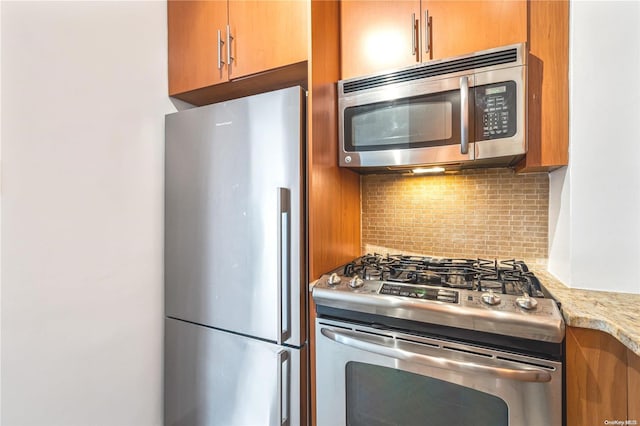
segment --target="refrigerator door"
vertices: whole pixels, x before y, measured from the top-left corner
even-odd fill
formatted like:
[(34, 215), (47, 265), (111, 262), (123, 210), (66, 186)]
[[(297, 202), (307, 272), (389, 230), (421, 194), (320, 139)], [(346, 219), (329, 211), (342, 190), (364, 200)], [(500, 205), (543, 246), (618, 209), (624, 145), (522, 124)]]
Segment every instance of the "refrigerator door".
[(295, 87), (175, 113), (166, 117), (165, 202), (165, 279), (166, 315), (279, 343), (300, 346), (305, 342), (304, 249), (303, 181), (304, 151), (304, 93), (300, 87)]
[(306, 424), (306, 399), (301, 391), (307, 384), (300, 377), (306, 377), (306, 345), (301, 349), (286, 348), (265, 342), (173, 319), (165, 319), (165, 426), (208, 426), (297, 425)]

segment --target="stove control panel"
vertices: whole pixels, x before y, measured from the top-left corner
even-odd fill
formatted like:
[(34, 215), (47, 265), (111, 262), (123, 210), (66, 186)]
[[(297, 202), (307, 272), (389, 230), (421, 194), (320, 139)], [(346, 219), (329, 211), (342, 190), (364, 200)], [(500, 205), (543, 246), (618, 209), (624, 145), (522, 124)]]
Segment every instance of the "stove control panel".
[(417, 286), (399, 285), (387, 283), (383, 283), (378, 293), (380, 294), (409, 297), (413, 298), (438, 301), (450, 303), (458, 303), (459, 297), (459, 292), (457, 291), (434, 287)]

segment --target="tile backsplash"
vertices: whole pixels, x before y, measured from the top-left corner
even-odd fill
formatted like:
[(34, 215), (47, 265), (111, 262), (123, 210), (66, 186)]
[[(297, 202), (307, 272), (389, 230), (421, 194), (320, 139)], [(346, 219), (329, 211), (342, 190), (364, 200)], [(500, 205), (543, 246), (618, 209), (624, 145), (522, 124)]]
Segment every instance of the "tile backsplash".
[(363, 175), (361, 179), (362, 187), (362, 252), (395, 253), (412, 253), (448, 257), (512, 258), (521, 259), (531, 264), (546, 265), (548, 254), (548, 220), (549, 182), (547, 173), (517, 175), (510, 169), (476, 169), (462, 171), (458, 174), (434, 176), (376, 175)]

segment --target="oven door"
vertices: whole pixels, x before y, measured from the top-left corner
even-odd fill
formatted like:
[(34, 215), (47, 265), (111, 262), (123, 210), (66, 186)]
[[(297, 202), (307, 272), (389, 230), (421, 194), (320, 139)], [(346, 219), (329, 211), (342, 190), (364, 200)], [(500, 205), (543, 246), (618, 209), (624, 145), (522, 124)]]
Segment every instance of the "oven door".
[(442, 340), (382, 330), (341, 322), (317, 319), (316, 326), (317, 425), (322, 426), (348, 425), (353, 426), (399, 425), (407, 426), (432, 424), (443, 425), (453, 424), (482, 426), (519, 425), (562, 425), (562, 363)]

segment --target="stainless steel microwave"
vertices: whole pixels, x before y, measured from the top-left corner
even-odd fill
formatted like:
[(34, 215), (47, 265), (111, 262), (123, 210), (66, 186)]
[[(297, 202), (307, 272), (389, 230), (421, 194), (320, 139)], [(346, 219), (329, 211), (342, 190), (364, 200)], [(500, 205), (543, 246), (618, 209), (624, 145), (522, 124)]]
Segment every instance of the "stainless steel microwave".
[(513, 166), (527, 153), (526, 123), (527, 89), (526, 44), (517, 44), (448, 59), (433, 61), (393, 71), (338, 82), (339, 131), (339, 165), (357, 169), (361, 172), (402, 170), (434, 165), (461, 168), (489, 166)]

